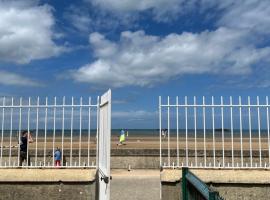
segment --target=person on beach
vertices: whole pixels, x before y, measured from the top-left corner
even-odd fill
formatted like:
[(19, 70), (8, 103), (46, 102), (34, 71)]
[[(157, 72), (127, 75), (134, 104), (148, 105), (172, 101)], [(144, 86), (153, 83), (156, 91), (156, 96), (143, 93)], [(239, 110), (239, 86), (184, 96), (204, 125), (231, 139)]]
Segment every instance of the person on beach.
[(23, 131), (21, 135), (20, 142), (20, 153), (19, 166), (22, 166), (22, 164), (26, 159), (27, 161), (28, 166), (30, 166), (30, 156), (28, 153), (28, 161), (27, 159), (27, 155), (28, 143), (33, 143), (32, 133), (31, 135), (31, 133), (27, 131)]
[(120, 131), (120, 135), (119, 142), (117, 145), (123, 145), (125, 141), (125, 131), (123, 129)]
[(61, 152), (59, 147), (57, 147), (55, 153), (54, 151), (55, 165), (57, 167), (61, 166)]
[(161, 133), (164, 139), (165, 138), (166, 138), (168, 130), (167, 129), (163, 129), (162, 128)]

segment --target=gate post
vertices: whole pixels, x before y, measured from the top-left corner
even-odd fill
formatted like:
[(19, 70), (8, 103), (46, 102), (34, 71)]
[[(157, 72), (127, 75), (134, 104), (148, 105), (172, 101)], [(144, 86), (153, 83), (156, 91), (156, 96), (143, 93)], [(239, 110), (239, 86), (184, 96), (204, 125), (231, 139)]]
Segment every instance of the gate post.
[(188, 200), (187, 185), (187, 183), (186, 176), (188, 172), (188, 168), (186, 167), (182, 167), (182, 199), (184, 200)]

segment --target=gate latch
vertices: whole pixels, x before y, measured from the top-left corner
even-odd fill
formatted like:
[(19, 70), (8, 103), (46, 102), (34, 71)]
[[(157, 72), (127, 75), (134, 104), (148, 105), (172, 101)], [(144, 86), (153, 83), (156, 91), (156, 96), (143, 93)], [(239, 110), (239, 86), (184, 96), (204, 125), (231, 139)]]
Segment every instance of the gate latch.
[(102, 171), (102, 170), (99, 169), (100, 174), (101, 176), (100, 180), (105, 182), (107, 185), (109, 182), (109, 180), (112, 180), (112, 176), (109, 177), (105, 175)]
[(108, 177), (109, 176), (102, 176), (101, 178), (101, 182), (103, 180), (107, 185), (109, 182), (109, 180), (112, 180), (112, 176)]

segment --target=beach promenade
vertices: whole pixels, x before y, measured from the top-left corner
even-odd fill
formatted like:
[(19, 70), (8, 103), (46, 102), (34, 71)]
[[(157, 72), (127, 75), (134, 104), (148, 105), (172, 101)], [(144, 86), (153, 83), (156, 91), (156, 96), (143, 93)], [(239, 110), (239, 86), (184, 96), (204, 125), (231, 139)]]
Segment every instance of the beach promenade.
[(156, 200), (160, 199), (160, 171), (158, 170), (134, 170), (130, 171), (118, 169), (119, 170), (112, 170), (112, 176), (113, 178), (111, 184), (111, 199), (114, 200), (128, 200), (126, 199), (133, 200)]

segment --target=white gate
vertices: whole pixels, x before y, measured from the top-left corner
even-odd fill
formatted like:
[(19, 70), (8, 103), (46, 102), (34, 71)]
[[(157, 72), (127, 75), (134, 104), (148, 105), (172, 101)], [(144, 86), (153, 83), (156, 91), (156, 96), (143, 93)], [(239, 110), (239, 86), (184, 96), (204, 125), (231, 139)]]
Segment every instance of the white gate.
[(109, 200), (110, 198), (110, 155), (111, 143), (110, 145), (111, 139), (111, 90), (110, 90), (104, 94), (101, 98), (99, 113), (100, 114), (99, 119), (100, 119), (99, 123), (98, 146), (98, 158), (97, 156), (98, 162), (98, 167), (99, 189), (99, 199), (102, 200)]

